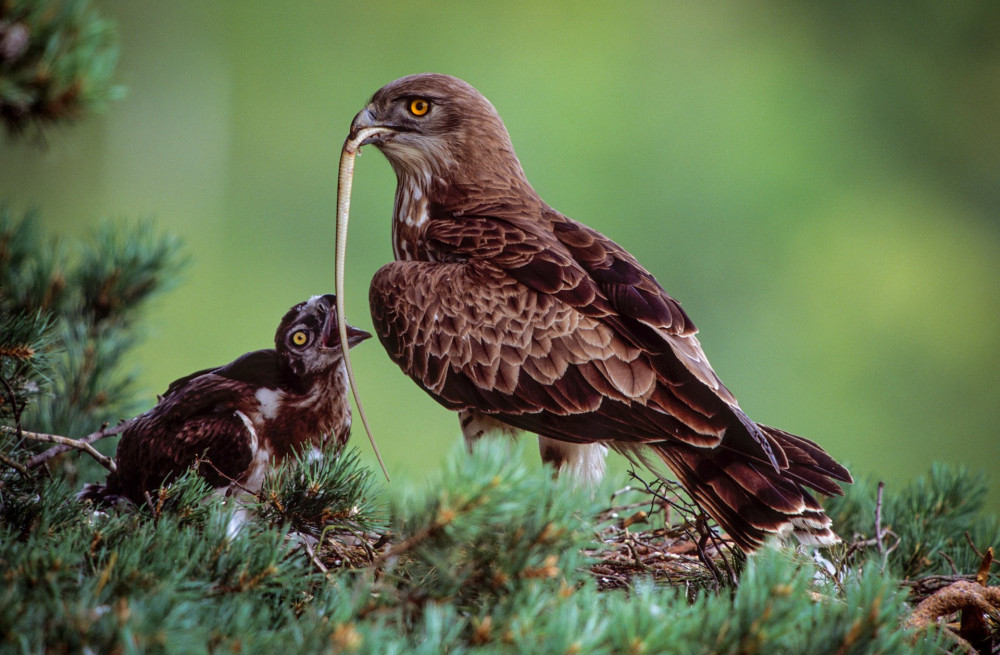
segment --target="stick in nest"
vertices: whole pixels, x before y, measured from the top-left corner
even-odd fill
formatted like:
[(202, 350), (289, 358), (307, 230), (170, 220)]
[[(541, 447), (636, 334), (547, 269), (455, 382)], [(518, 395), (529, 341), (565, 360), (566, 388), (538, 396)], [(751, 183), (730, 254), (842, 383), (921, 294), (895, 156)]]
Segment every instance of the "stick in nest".
[[(907, 627), (917, 630), (924, 630), (941, 619), (957, 612), (970, 613), (979, 617), (989, 617), (995, 620), (1000, 620), (1000, 587), (985, 587), (972, 581), (958, 581), (936, 592), (919, 603), (907, 620)], [(966, 637), (976, 638), (978, 635), (968, 635), (962, 630), (956, 633), (950, 633), (967, 652), (973, 653), (977, 652)]]
[[(731, 565), (730, 558), (725, 556), (727, 551), (735, 562), (742, 556), (734, 551), (730, 542), (716, 534), (709, 522), (708, 516), (693, 498), (687, 502), (678, 497), (670, 498), (665, 492), (656, 489), (644, 480), (633, 469), (629, 474), (644, 486), (646, 491), (654, 498), (678, 512), (684, 520), (684, 530), (695, 545), (698, 556), (706, 570), (710, 573), (718, 586), (735, 585), (738, 581), (738, 575)], [(708, 552), (709, 545), (717, 552), (722, 564), (721, 570)], [(659, 480), (658, 485), (661, 490), (665, 487), (674, 488), (663, 480)]]

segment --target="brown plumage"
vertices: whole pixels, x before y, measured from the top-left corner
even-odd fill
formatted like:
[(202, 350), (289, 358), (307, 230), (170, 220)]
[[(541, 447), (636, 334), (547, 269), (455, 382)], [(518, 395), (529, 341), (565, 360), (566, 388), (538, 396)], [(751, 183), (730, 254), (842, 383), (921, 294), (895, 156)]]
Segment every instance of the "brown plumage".
[[(143, 497), (200, 461), (198, 471), (210, 485), (227, 494), (244, 490), (257, 493), (267, 470), (295, 452), (337, 455), (350, 437), (351, 417), (342, 349), (336, 335), (335, 296), (316, 296), (291, 308), (282, 319), (275, 336), (275, 348), (251, 352), (222, 367), (199, 371), (171, 383), (158, 405), (135, 420), (122, 435), (115, 458), (118, 471), (111, 473), (104, 485), (89, 485), (80, 493), (80, 498), (105, 499), (126, 498), (135, 503), (145, 502)], [(349, 346), (370, 337), (367, 332), (348, 326)]]
[(807, 488), (829, 495), (842, 493), (836, 481), (851, 482), (850, 474), (813, 442), (751, 421), (711, 368), (695, 335), (696, 328), (680, 306), (630, 254), (602, 234), (568, 218), (546, 205), (528, 183), (499, 114), (477, 90), (452, 76), (425, 74), (402, 78), (380, 89), (353, 121), (351, 137), (371, 132), (361, 143), (373, 143), (386, 155), (397, 175), (392, 244), (397, 261), (380, 268), (371, 283), (370, 302), (375, 328), (390, 357), (438, 402), (460, 412), (466, 438), (474, 438), (494, 424), (537, 432), (545, 460), (596, 477), (603, 472), (603, 444), (656, 468), (659, 459), (745, 551), (758, 548), (769, 534), (794, 532), (804, 542), (825, 544), (837, 541), (827, 516)]

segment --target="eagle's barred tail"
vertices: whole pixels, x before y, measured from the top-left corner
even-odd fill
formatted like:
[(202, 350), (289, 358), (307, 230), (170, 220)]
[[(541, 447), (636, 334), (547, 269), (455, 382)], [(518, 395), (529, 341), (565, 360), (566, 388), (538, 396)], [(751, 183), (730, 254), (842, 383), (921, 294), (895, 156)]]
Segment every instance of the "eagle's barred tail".
[(770, 536), (792, 534), (806, 545), (831, 545), (841, 540), (831, 529), (832, 521), (808, 489), (830, 496), (843, 494), (837, 481), (852, 482), (850, 474), (815, 443), (777, 429), (760, 425), (772, 447), (783, 451), (789, 464), (779, 472), (770, 465), (747, 458), (745, 453), (727, 449), (724, 444), (712, 450), (690, 447), (654, 446), (654, 450), (678, 478), (685, 489), (719, 524), (743, 551), (757, 550)]

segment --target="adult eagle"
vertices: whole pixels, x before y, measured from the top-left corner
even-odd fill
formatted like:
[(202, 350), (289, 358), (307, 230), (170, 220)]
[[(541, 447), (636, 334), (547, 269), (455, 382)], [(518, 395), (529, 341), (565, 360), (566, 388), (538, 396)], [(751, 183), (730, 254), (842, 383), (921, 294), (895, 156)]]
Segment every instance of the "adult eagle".
[(843, 493), (836, 481), (851, 482), (850, 474), (814, 442), (750, 420), (712, 369), (696, 337), (696, 328), (680, 306), (633, 256), (604, 235), (559, 213), (544, 202), (527, 180), (499, 114), (477, 90), (459, 79), (437, 73), (404, 77), (379, 89), (354, 119), (349, 140), (357, 146), (373, 143), (387, 157), (397, 176), (392, 233), (395, 261), (378, 270), (370, 287), (370, 304), (376, 333), (392, 360), (439, 403), (459, 412), (464, 435), (471, 441), (492, 427), (524, 429), (538, 434), (543, 459), (591, 478), (603, 475), (605, 445), (656, 468), (661, 461), (744, 551), (755, 550), (771, 534), (793, 533), (805, 543), (828, 544), (838, 541), (827, 516), (808, 488), (828, 495)]

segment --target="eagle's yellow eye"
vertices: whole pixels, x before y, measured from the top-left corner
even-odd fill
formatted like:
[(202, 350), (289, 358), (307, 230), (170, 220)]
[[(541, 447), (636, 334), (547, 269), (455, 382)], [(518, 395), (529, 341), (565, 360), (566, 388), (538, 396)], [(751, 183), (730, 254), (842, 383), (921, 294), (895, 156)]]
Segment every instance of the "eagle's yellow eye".
[(308, 340), (306, 332), (300, 330), (293, 333), (291, 339), (293, 344), (299, 346), (305, 345)]
[(409, 111), (415, 116), (423, 116), (430, 110), (430, 104), (427, 100), (420, 98), (411, 100), (409, 107)]

